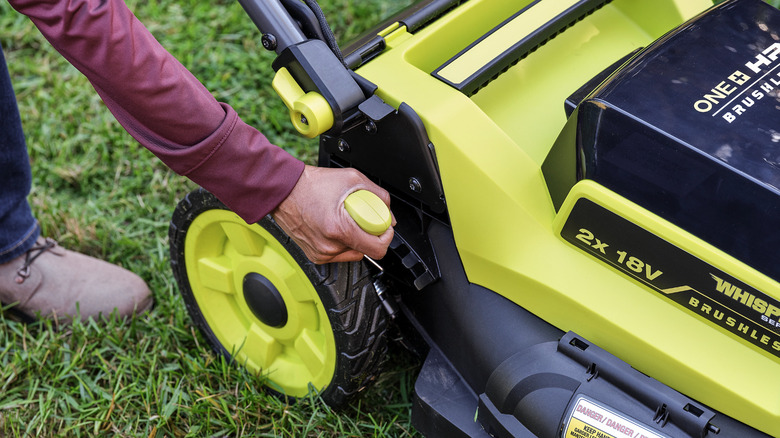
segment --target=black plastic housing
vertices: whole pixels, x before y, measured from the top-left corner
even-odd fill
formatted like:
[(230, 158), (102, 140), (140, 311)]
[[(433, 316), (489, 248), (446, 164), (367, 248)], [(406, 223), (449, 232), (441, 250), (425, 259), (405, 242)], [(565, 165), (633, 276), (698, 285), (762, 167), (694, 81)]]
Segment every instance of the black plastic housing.
[[(668, 220), (775, 279), (780, 281), (780, 266), (772, 259), (780, 243), (780, 128), (780, 105), (777, 93), (780, 89), (780, 43), (776, 41), (780, 27), (780, 11), (758, 0), (737, 0), (721, 4), (667, 35), (646, 49), (607, 81), (580, 105), (567, 124), (551, 157), (577, 157), (578, 178), (591, 179)], [(566, 190), (556, 187), (551, 193), (558, 206)]]
[(501, 295), (468, 281), (460, 261), (453, 237), (448, 226), (434, 220), (426, 231), (437, 257), (442, 277), (422, 291), (407, 292), (401, 303), (403, 312), (430, 349), (416, 382), (412, 421), (415, 428), (429, 438), (482, 437), (523, 437), (560, 438), (562, 428), (580, 396), (599, 401), (669, 437), (760, 438), (766, 435), (685, 396), (634, 369), (618, 358), (572, 332), (564, 333)]

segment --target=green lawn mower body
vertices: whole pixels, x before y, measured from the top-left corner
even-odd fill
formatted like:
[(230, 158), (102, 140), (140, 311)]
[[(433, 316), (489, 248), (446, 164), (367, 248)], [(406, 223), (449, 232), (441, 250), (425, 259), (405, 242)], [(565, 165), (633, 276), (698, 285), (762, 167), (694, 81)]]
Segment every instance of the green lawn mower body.
[[(391, 192), (398, 226), (388, 254), (376, 267), (369, 263), (314, 268), (270, 220), (248, 227), (201, 191), (178, 206), (171, 232), (173, 268), (192, 315), (217, 350), (281, 382), (276, 390), (300, 398), (311, 384), (338, 405), (374, 378), (390, 319), (424, 360), (416, 385), (413, 423), (425, 436), (568, 437), (743, 437), (780, 435), (780, 397), (773, 387), (780, 378), (780, 266), (773, 261), (780, 227), (780, 129), (775, 128), (780, 101), (780, 12), (758, 0), (733, 0), (714, 6), (707, 0), (538, 0), (421, 1), (345, 51), (343, 65), (320, 38), (310, 14), (286, 1), (279, 3), (306, 40), (281, 35), (266, 11), (241, 2), (263, 32), (267, 47), (278, 51), (276, 85), (302, 134), (320, 137), (320, 166), (356, 167)], [(255, 319), (237, 329), (225, 329), (225, 307), (230, 320)], [(259, 261), (266, 246), (279, 248), (273, 262)], [(297, 352), (293, 360), (269, 360), (284, 357), (282, 343)], [(222, 223), (208, 215), (229, 215)]]

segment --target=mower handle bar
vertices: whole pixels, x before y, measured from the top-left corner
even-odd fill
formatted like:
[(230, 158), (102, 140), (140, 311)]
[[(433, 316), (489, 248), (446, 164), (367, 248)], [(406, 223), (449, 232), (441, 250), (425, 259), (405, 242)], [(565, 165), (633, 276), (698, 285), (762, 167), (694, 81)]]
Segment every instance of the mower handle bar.
[(279, 0), (238, 0), (241, 5), (263, 35), (269, 34), (274, 36), (276, 40), (274, 49), (277, 54), (289, 46), (305, 41), (307, 39), (300, 29)]

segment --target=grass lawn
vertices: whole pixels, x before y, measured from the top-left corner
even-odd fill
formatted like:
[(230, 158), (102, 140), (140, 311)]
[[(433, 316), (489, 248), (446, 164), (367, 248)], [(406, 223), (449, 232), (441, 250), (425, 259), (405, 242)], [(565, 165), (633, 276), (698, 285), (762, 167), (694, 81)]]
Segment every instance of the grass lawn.
[[(25, 128), (34, 176), (31, 203), (46, 235), (56, 238), (64, 246), (117, 263), (143, 276), (154, 292), (157, 307), (148, 315), (123, 324), (112, 320), (60, 328), (49, 323), (27, 325), (0, 318), (0, 436), (126, 436), (130, 437), (281, 436), (416, 436), (409, 424), (411, 387), (415, 364), (399, 350), (379, 383), (349, 408), (336, 414), (315, 399), (291, 407), (260, 390), (264, 381), (214, 355), (191, 324), (169, 269), (167, 231), (173, 207), (194, 185), (171, 171), (127, 135), (106, 109), (88, 82), (53, 50), (32, 25), (5, 2), (0, 2), (0, 37), (15, 86)], [(261, 49), (257, 30), (236, 1), (152, 0), (127, 3), (167, 49), (186, 65), (222, 101), (229, 102), (247, 122), (259, 128), (273, 141), (311, 164), (316, 159), (316, 142), (304, 140), (291, 130), (286, 109), (270, 88), (272, 55)], [(325, 1), (321, 2), (343, 44), (403, 4), (394, 0)]]

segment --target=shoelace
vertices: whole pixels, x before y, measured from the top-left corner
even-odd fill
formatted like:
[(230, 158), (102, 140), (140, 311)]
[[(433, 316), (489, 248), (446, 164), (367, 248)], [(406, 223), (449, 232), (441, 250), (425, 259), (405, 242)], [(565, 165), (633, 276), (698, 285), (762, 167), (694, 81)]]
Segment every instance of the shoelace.
[(45, 252), (56, 246), (58, 242), (46, 237), (44, 243), (39, 245), (35, 245), (26, 252), (24, 265), (17, 270), (17, 276), (15, 280), (17, 284), (21, 284), (31, 275), (31, 266), (34, 261)]

